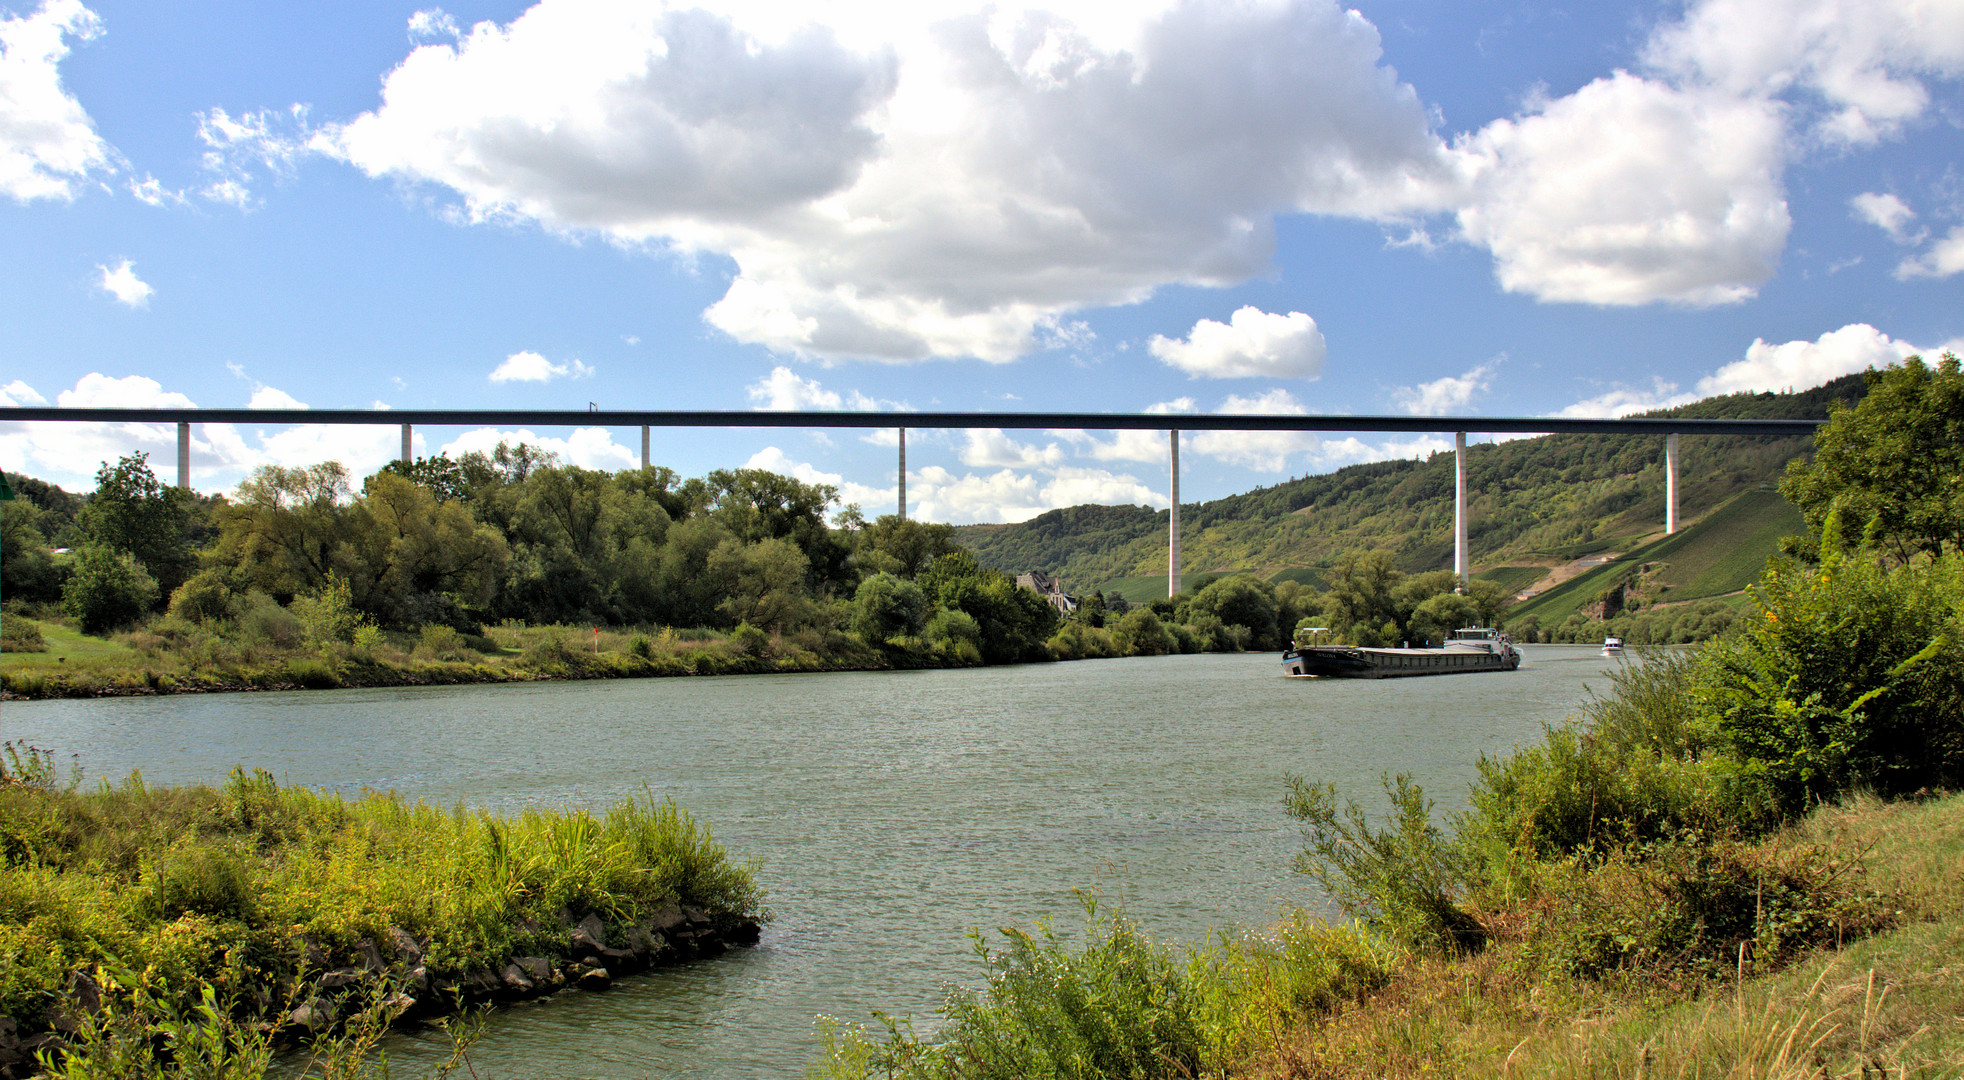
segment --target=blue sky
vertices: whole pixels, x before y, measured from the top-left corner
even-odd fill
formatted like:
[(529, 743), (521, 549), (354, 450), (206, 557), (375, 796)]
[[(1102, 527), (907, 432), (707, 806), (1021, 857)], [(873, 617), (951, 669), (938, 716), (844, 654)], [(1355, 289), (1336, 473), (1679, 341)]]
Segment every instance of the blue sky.
[[(1611, 415), (1719, 392), (1799, 386), (1964, 341), (1964, 7), (1953, 0), (1719, 0), (1564, 5), (1377, 0), (1348, 9), (1320, 0), (833, 4), (714, 0), (697, 7), (587, 0), (520, 3), (159, 4), (49, 0), (0, 12), (0, 403), (421, 408), (804, 408)], [(1166, 503), (1163, 436), (982, 431), (910, 434), (910, 509), (943, 521), (1015, 520), (1079, 501)], [(856, 432), (657, 432), (654, 458), (687, 474), (751, 463), (834, 484), (870, 514), (893, 509), (893, 441)], [(1183, 444), (1183, 499), (1203, 499), (1353, 462), (1436, 451), (1459, 424), (1443, 420), (1440, 437), (1399, 439), (1192, 433)], [(338, 459), (365, 473), (393, 455), (397, 430), (206, 426), (195, 431), (195, 486), (226, 491), (254, 466)], [(170, 460), (165, 428), (0, 424), (0, 466), (86, 488), (97, 462), (137, 448)], [(456, 452), (524, 436), (590, 468), (638, 464), (636, 431), (419, 431), (419, 453)]]

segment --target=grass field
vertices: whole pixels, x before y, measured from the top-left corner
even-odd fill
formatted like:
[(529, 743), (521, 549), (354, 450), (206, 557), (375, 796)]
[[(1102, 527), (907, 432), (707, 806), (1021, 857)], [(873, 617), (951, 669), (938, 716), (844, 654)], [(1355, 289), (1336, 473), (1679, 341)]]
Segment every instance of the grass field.
[[(1135, 604), (1148, 602), (1155, 599), (1164, 599), (1167, 594), (1167, 577), (1163, 574), (1145, 575), (1110, 579), (1096, 586), (1096, 590), (1102, 592), (1114, 592)], [(1182, 589), (1191, 595), (1213, 581), (1229, 575), (1220, 571), (1182, 574)]]
[(6, 617), (10, 623), (17, 619), (38, 626), (47, 647), (45, 652), (0, 652), (0, 670), (18, 670), (92, 665), (99, 663), (125, 664), (139, 659), (136, 650), (117, 642), (85, 635), (56, 623), (44, 622), (10, 614)]
[(1548, 568), (1539, 566), (1500, 566), (1477, 572), (1473, 576), (1475, 580), (1493, 582), (1513, 594), (1546, 576)]
[(1512, 619), (1536, 615), (1544, 626), (1558, 624), (1619, 580), (1633, 580), (1640, 566), (1647, 563), (1663, 563), (1654, 580), (1665, 588), (1661, 598), (1674, 603), (1734, 593), (1756, 580), (1768, 556), (1776, 553), (1781, 537), (1805, 531), (1806, 526), (1798, 512), (1770, 487), (1744, 491), (1696, 523), (1671, 536), (1634, 549), (1536, 597), (1509, 612)]

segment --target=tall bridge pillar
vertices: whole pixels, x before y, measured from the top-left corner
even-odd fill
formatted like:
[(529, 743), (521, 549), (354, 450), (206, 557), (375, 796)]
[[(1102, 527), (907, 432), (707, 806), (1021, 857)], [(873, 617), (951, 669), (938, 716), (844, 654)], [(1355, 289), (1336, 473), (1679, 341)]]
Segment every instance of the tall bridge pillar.
[(1671, 433), (1666, 436), (1665, 452), (1666, 480), (1666, 519), (1665, 530), (1667, 535), (1676, 533), (1679, 524), (1678, 471), (1679, 437), (1677, 433)]
[(1457, 579), (1456, 592), (1463, 592), (1469, 578), (1468, 526), (1466, 502), (1466, 432), (1456, 432), (1455, 437), (1455, 477), (1454, 532), (1455, 542), (1454, 571)]
[(1169, 518), (1168, 598), (1179, 594), (1181, 587), (1179, 460), (1179, 430), (1169, 430), (1171, 493), (1171, 504)]
[(190, 486), (190, 466), (191, 426), (189, 422), (180, 421), (177, 425), (177, 486), (188, 490)]
[(400, 461), (406, 467), (414, 464), (412, 439), (413, 435), (413, 425), (409, 423), (402, 423), (401, 428), (401, 446)]
[(649, 425), (642, 425), (640, 430), (641, 442), (641, 466), (644, 470), (650, 466), (650, 433), (651, 429)]
[(906, 481), (907, 475), (906, 452), (906, 427), (898, 428), (898, 516), (903, 522), (907, 517), (907, 502)]

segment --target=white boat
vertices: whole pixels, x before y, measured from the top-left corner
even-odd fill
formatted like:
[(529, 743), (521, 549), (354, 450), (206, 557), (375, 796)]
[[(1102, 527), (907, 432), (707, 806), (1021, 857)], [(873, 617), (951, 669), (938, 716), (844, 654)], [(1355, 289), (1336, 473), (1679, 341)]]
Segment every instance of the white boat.
[(1605, 657), (1619, 657), (1623, 654), (1624, 642), (1618, 637), (1611, 636), (1605, 638), (1601, 650), (1601, 655)]

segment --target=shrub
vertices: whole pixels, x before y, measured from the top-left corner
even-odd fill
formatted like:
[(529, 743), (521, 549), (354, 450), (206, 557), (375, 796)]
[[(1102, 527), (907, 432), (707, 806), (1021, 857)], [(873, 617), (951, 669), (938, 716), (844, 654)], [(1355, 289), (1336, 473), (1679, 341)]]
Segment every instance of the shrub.
[(84, 633), (97, 634), (136, 622), (154, 606), (160, 593), (157, 582), (133, 557), (99, 545), (85, 545), (76, 556), (73, 573), (63, 588), (63, 606), (67, 614), (76, 619)]
[(959, 610), (937, 610), (924, 626), (923, 636), (943, 658), (978, 665), (983, 657), (980, 650), (982, 636), (979, 623), (967, 613)]
[(918, 636), (924, 628), (929, 608), (927, 596), (916, 583), (883, 573), (868, 578), (860, 584), (855, 594), (850, 626), (852, 631), (869, 645), (882, 646), (892, 638)]
[(646, 660), (651, 660), (653, 656), (653, 646), (650, 638), (646, 634), (637, 633), (632, 636), (628, 643), (627, 650), (631, 655)]
[(1483, 928), (1460, 905), (1465, 882), (1459, 858), (1431, 819), (1431, 803), (1407, 775), (1384, 778), (1391, 819), (1388, 829), (1372, 829), (1362, 809), (1354, 801), (1339, 809), (1334, 786), (1310, 784), (1298, 777), (1289, 776), (1285, 810), (1301, 823), (1306, 847), (1296, 860), (1296, 869), (1314, 879), (1348, 914), (1364, 918), (1395, 940), (1408, 944), (1461, 951), (1478, 946), (1486, 938)]
[(13, 653), (46, 652), (46, 643), (39, 624), (18, 615), (9, 612), (0, 614), (0, 651)]
[(770, 649), (770, 637), (767, 632), (746, 622), (740, 624), (731, 632), (730, 639), (733, 647), (739, 655), (757, 659), (765, 657)]
[(337, 574), (330, 574), (327, 579), (312, 595), (296, 597), (288, 608), (299, 622), (306, 641), (313, 646), (338, 641), (351, 643), (356, 629), (365, 621), (353, 605), (349, 583)]
[(246, 645), (262, 645), (282, 650), (297, 648), (305, 639), (305, 628), (294, 614), (263, 593), (253, 592), (240, 601), (241, 611), (238, 622), (238, 633)]
[(1764, 778), (1789, 813), (1862, 785), (1890, 795), (1964, 780), (1964, 591), (1964, 554), (1948, 555), (1924, 564), (1885, 567), (1869, 552), (1840, 553), (1831, 546), (1839, 523), (1830, 520), (1817, 569), (1790, 563), (1769, 568), (1752, 592), (1754, 606), (1742, 630), (1710, 647), (1702, 658), (1700, 699), (1718, 738), (1742, 769)]
[(234, 618), (238, 612), (238, 603), (222, 572), (207, 568), (188, 579), (173, 592), (169, 600), (168, 611), (171, 617), (197, 623)]
[(1111, 632), (1114, 642), (1124, 656), (1156, 656), (1182, 651), (1178, 640), (1151, 608), (1139, 607), (1128, 612), (1118, 620)]
[(438, 623), (431, 623), (423, 627), (419, 633), (416, 651), (418, 655), (437, 660), (469, 660), (471, 656), (465, 645), (463, 635), (451, 626)]

